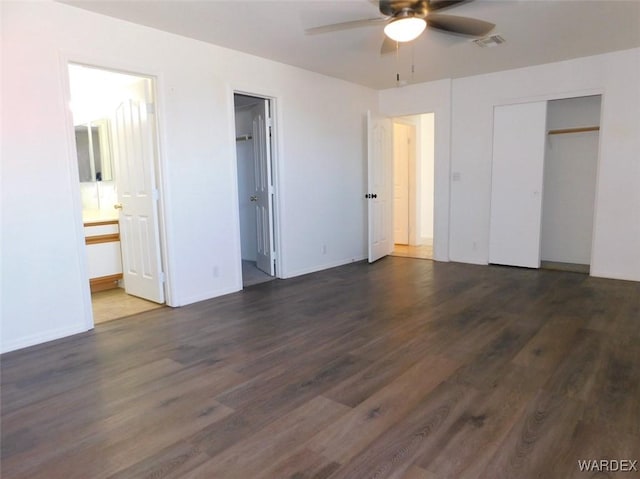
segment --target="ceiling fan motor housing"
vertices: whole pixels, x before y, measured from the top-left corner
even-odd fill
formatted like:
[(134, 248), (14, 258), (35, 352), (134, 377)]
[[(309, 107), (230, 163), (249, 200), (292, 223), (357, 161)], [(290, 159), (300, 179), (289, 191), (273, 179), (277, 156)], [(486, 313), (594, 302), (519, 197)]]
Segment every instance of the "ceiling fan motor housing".
[(382, 14), (389, 17), (399, 18), (413, 16), (421, 18), (425, 18), (428, 12), (428, 2), (425, 0), (380, 0), (379, 5), (379, 9)]

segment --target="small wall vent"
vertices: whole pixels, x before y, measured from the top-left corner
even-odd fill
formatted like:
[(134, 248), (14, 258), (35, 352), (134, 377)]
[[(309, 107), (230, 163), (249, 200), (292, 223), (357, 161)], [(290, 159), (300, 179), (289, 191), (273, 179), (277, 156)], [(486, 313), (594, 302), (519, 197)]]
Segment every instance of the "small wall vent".
[(506, 42), (506, 40), (499, 34), (492, 34), (492, 35), (477, 39), (471, 41), (478, 46), (483, 48), (488, 47), (493, 47), (497, 46)]

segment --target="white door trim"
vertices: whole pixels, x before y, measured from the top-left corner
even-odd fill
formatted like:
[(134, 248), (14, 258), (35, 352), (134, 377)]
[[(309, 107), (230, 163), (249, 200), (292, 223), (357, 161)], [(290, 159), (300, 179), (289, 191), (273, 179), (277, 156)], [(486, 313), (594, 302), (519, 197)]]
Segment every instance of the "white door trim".
[[(606, 92), (604, 88), (597, 87), (595, 88), (586, 88), (556, 92), (551, 92), (538, 95), (502, 98), (494, 101), (493, 110), (497, 107), (525, 103), (531, 103), (543, 101), (549, 101), (576, 98), (587, 96), (601, 96), (601, 100), (600, 119), (599, 123), (600, 129), (600, 134), (607, 129), (604, 121), (604, 116), (606, 97)], [(599, 211), (599, 195), (600, 187), (602, 148), (601, 136), (598, 143), (598, 154), (596, 172), (596, 187), (593, 216), (593, 225), (590, 263), (591, 267), (590, 276), (594, 276), (594, 261), (596, 250), (596, 242), (597, 222)], [(610, 275), (602, 274), (596, 271), (596, 275), (600, 277), (611, 277)], [(489, 264), (489, 249), (487, 249), (487, 264)]]
[(284, 204), (283, 191), (280, 186), (281, 184), (282, 166), (279, 161), (281, 148), (280, 143), (281, 139), (278, 126), (281, 122), (280, 113), (280, 107), (282, 99), (273, 92), (267, 92), (249, 88), (236, 87), (229, 85), (227, 89), (229, 128), (228, 134), (229, 142), (232, 148), (233, 199), (233, 208), (234, 228), (236, 240), (234, 244), (234, 254), (236, 258), (237, 281), (234, 289), (239, 290), (243, 289), (242, 278), (242, 260), (240, 223), (239, 219), (240, 209), (238, 194), (238, 184), (237, 151), (235, 145), (235, 113), (234, 98), (235, 94), (250, 96), (267, 100), (269, 104), (271, 123), (271, 170), (273, 181), (273, 209), (272, 214), (273, 246), (272, 250), (275, 256), (275, 278), (286, 278), (285, 255), (281, 254), (283, 250), (282, 225), (282, 212)]
[[(159, 194), (158, 209), (158, 224), (160, 239), (161, 261), (164, 277), (165, 304), (175, 307), (171, 278), (171, 256), (167, 241), (168, 215), (166, 215), (168, 187), (163, 173), (167, 167), (163, 152), (164, 137), (161, 133), (164, 129), (161, 122), (164, 117), (164, 103), (159, 94), (162, 75), (158, 72), (142, 73), (114, 61), (110, 62), (77, 54), (60, 51), (58, 60), (60, 75), (61, 98), (66, 106), (71, 104), (71, 96), (69, 74), (68, 68), (70, 64), (75, 64), (117, 73), (128, 74), (151, 79), (154, 101), (156, 108), (156, 126), (155, 139), (157, 147), (155, 158), (155, 164), (156, 186)], [(71, 188), (71, 199), (74, 210), (75, 224), (76, 248), (82, 286), (80, 293), (82, 297), (86, 330), (93, 329), (94, 324), (87, 260), (85, 253), (85, 234), (82, 216), (82, 202), (79, 188)], [(73, 123), (73, 115), (69, 107), (65, 111), (65, 127), (69, 154), (68, 171), (72, 185), (78, 184), (78, 170)]]

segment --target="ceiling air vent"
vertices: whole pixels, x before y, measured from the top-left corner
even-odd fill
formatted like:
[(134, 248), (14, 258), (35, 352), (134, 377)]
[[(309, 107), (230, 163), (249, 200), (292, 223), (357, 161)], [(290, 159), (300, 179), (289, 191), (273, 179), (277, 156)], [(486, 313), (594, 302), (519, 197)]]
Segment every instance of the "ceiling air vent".
[(477, 46), (485, 48), (486, 47), (493, 47), (497, 46), (506, 42), (506, 40), (499, 34), (495, 34), (478, 39), (472, 40)]

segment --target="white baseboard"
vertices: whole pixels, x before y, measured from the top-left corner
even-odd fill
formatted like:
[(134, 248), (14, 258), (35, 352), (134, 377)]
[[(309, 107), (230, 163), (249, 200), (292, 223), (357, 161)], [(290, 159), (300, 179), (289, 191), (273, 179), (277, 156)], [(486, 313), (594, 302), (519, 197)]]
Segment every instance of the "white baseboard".
[(592, 268), (590, 272), (590, 276), (595, 277), (607, 279), (619, 280), (639, 282), (640, 281), (640, 277), (634, 277), (629, 275), (612, 273), (600, 270), (595, 270)]
[(85, 332), (93, 328), (87, 329), (83, 321), (83, 324), (71, 327), (59, 328), (41, 332), (36, 334), (10, 340), (2, 343), (2, 350), (0, 351), (2, 354), (24, 348), (63, 338), (69, 336)]
[(312, 267), (300, 269), (292, 272), (283, 272), (282, 278), (285, 279), (291, 278), (324, 270), (348, 264), (355, 262), (361, 261), (367, 258), (366, 256), (361, 256), (363, 257), (347, 258), (343, 259), (332, 262), (319, 265)]
[(185, 298), (181, 298), (178, 305), (176, 307), (184, 306), (202, 301), (213, 299), (217, 297), (232, 293), (242, 290), (242, 285), (238, 286), (236, 285), (234, 286), (220, 289), (212, 292), (210, 291), (204, 292), (189, 296)]

